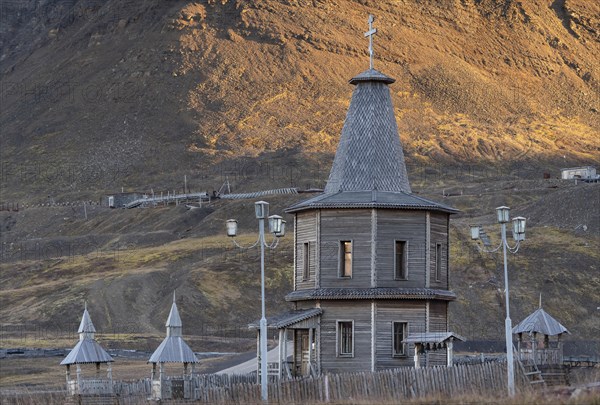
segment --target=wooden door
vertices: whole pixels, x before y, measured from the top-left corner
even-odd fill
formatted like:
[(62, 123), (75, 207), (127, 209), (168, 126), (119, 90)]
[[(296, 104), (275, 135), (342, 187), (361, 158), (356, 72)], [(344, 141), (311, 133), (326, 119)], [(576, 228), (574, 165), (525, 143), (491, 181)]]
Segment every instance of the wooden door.
[(296, 336), (294, 348), (295, 355), (294, 357), (295, 371), (296, 375), (308, 375), (310, 370), (309, 369), (309, 333), (308, 329), (296, 329), (295, 332)]
[(171, 380), (172, 386), (172, 399), (184, 399), (184, 380), (182, 379), (173, 379)]

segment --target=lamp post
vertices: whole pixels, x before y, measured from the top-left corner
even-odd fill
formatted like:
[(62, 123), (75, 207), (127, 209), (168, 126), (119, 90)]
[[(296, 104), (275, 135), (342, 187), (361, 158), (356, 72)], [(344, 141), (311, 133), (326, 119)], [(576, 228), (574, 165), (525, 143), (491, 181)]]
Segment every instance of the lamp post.
[[(259, 222), (259, 235), (258, 239), (253, 245), (246, 247), (242, 246), (232, 239), (236, 246), (243, 249), (250, 249), (260, 243), (261, 253), (261, 308), (259, 353), (261, 362), (260, 367), (261, 396), (263, 402), (268, 402), (267, 355), (267, 322), (265, 314), (265, 271), (264, 258), (265, 246), (273, 250), (277, 245), (280, 237), (285, 236), (285, 222), (281, 216), (277, 215), (268, 216), (269, 210), (269, 204), (264, 201), (259, 201), (255, 203), (255, 215)], [(233, 219), (226, 220), (227, 236), (234, 238), (237, 233), (237, 220)], [(269, 232), (275, 236), (274, 241), (270, 244), (266, 244), (264, 233), (265, 233), (264, 224), (266, 217), (269, 221)]]
[[(480, 250), (489, 253), (496, 252), (501, 246), (503, 250), (504, 277), (505, 287), (505, 303), (506, 309), (505, 330), (505, 334), (507, 361), (507, 387), (509, 396), (514, 396), (515, 390), (512, 335), (512, 325), (510, 317), (509, 300), (509, 292), (507, 262), (507, 250), (514, 254), (518, 251), (521, 241), (525, 240), (525, 227), (526, 219), (523, 217), (517, 217), (512, 220), (513, 224), (513, 239), (517, 242), (514, 247), (509, 247), (506, 235), (506, 224), (510, 221), (509, 214), (510, 208), (505, 206), (496, 208), (498, 224), (501, 223), (501, 242), (499, 246), (494, 249), (489, 249), (482, 248), (477, 245)], [(474, 241), (479, 239), (480, 225), (471, 225), (471, 237)]]

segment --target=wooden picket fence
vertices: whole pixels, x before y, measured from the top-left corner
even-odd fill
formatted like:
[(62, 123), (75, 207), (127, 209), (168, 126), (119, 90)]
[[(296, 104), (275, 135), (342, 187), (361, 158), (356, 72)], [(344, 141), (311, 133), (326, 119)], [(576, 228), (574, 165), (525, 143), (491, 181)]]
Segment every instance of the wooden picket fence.
[[(374, 372), (363, 372), (340, 374), (327, 374), (315, 377), (291, 379), (283, 379), (278, 382), (269, 384), (269, 403), (277, 404), (378, 403), (396, 403), (400, 400), (406, 400), (422, 398), (438, 398), (462, 396), (474, 396), (501, 397), (506, 395), (507, 378), (506, 371), (506, 363), (496, 362), (488, 362), (480, 364), (465, 364), (452, 367), (415, 368), (403, 368)], [(168, 400), (163, 402), (169, 404), (201, 403), (208, 404), (261, 404), (261, 387), (256, 382), (256, 376), (248, 375), (213, 375), (196, 375), (192, 377), (192, 397), (188, 400)], [(130, 405), (150, 404), (151, 387), (149, 378), (136, 381), (119, 381), (114, 383), (114, 397), (105, 399), (111, 404)], [(65, 398), (70, 399), (64, 390), (47, 388), (39, 392), (24, 392), (0, 395), (0, 402), (14, 405), (31, 404), (64, 404)], [(518, 388), (527, 389), (526, 379), (522, 369), (518, 367), (514, 369)], [(48, 400), (50, 391), (58, 398), (57, 402)], [(91, 404), (94, 397), (85, 399)]]
[[(438, 367), (417, 369), (405, 368), (373, 372), (365, 372), (346, 374), (328, 374), (312, 378), (285, 380), (269, 385), (269, 402), (282, 404), (297, 403), (337, 403), (347, 401), (393, 402), (399, 398), (416, 398), (465, 395), (473, 394), (480, 395), (505, 395), (507, 386), (506, 363), (489, 362), (475, 365), (462, 365), (451, 367)], [(233, 385), (202, 389), (195, 399), (201, 403), (218, 404), (237, 404), (260, 403), (260, 388), (259, 384), (241, 383)], [(517, 384), (524, 380), (520, 370), (516, 370)]]

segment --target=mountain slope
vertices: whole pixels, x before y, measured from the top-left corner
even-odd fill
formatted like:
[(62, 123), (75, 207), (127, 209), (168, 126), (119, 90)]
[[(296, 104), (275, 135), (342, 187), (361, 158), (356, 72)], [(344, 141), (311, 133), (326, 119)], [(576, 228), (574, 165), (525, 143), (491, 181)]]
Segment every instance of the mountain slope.
[(334, 152), (351, 91), (346, 81), (367, 67), (366, 15), (376, 15), (375, 66), (398, 80), (391, 88), (408, 162), (510, 163), (526, 161), (551, 165), (598, 162), (599, 104), (599, 79), (595, 61), (599, 60), (599, 6), (589, 2), (507, 1), (386, 2), (348, 1), (331, 2), (273, 1), (256, 2), (108, 1), (101, 4), (91, 0), (67, 2), (51, 1), (8, 4), (2, 54), (2, 150), (4, 195), (26, 196), (28, 190), (48, 192), (48, 185), (19, 181), (17, 173), (24, 166), (39, 165), (42, 172), (57, 167), (74, 172), (66, 190), (108, 190), (122, 187), (167, 186), (183, 174), (239, 156), (255, 156), (265, 151)]
[[(28, 0), (2, 3), (0, 71), (2, 75), (0, 123), (0, 202), (20, 203), (20, 212), (0, 212), (2, 246), (0, 320), (5, 325), (40, 325), (69, 331), (78, 318), (82, 300), (88, 298), (98, 329), (122, 333), (161, 334), (173, 289), (180, 293), (182, 317), (189, 333), (202, 334), (206, 327), (242, 327), (258, 313), (257, 257), (235, 251), (221, 233), (224, 219), (238, 217), (245, 233), (255, 232), (251, 201), (217, 202), (205, 209), (187, 211), (183, 206), (142, 210), (114, 210), (90, 204), (106, 193), (135, 190), (150, 193), (181, 192), (185, 181), (192, 191), (216, 190), (227, 180), (235, 191), (252, 191), (284, 187), (324, 187), (353, 88), (346, 81), (368, 67), (367, 14), (375, 14), (375, 67), (398, 80), (390, 86), (412, 187), (418, 194), (455, 205), (463, 211), (453, 219), (453, 287), (459, 298), (450, 315), (467, 338), (502, 339), (502, 278), (498, 258), (479, 256), (467, 236), (469, 222), (493, 225), (493, 208), (506, 203), (529, 218), (528, 240), (516, 259), (513, 317), (515, 321), (534, 309), (541, 290), (548, 292), (546, 309), (567, 324), (577, 339), (598, 339), (594, 318), (598, 300), (598, 186), (540, 179), (545, 172), (556, 178), (559, 167), (599, 163), (599, 115), (600, 5), (584, 0), (549, 1), (473, 0), (419, 1), (238, 1)], [(267, 265), (269, 310), (285, 307), (283, 296), (291, 287), (292, 242), (288, 239)], [(268, 198), (275, 213), (306, 196)]]

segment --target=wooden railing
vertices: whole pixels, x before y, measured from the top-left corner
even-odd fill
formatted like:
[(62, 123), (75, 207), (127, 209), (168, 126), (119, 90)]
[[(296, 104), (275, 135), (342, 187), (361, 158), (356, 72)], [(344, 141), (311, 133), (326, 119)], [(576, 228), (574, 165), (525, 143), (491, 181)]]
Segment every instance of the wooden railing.
[(546, 348), (544, 349), (537, 349), (534, 351), (530, 349), (522, 349), (519, 353), (519, 357), (524, 365), (554, 365), (563, 363), (563, 359), (562, 352), (561, 348)]
[(108, 395), (113, 393), (113, 382), (108, 379), (103, 379), (97, 378), (95, 379), (89, 378), (78, 380), (72, 380), (68, 382), (67, 388), (69, 395)]

